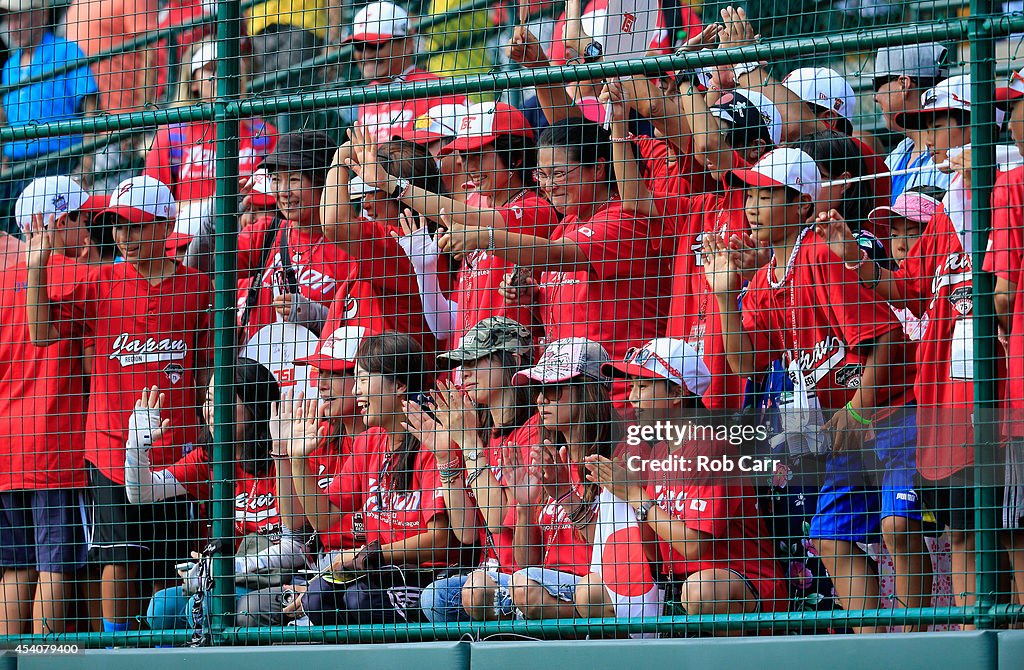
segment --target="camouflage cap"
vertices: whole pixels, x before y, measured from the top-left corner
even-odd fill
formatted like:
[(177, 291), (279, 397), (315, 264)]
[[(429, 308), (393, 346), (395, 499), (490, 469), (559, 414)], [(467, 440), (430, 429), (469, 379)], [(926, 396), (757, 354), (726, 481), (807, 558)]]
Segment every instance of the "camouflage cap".
[(531, 362), (533, 344), (531, 331), (520, 323), (507, 317), (497, 316), (483, 319), (465, 333), (454, 350), (437, 355), (438, 362), (444, 365), (455, 366), (503, 351), (521, 355), (525, 364)]

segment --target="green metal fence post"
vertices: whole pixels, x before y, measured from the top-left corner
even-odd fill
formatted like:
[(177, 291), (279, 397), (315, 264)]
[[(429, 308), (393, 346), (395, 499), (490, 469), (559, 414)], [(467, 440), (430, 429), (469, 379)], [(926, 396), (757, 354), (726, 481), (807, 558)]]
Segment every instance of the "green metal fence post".
[(993, 7), (992, 0), (972, 0), (970, 25), (972, 102), (971, 129), (972, 163), (972, 230), (973, 300), (975, 380), (974, 387), (976, 564), (976, 603), (974, 623), (978, 629), (995, 627), (990, 608), (995, 606), (998, 564), (997, 504), (994, 480), (995, 454), (1000, 432), (997, 417), (997, 332), (993, 301), (993, 275), (981, 271), (991, 223), (990, 203), (995, 174), (995, 112), (993, 95), (995, 84), (995, 39), (991, 19)]
[(235, 410), (233, 368), (236, 358), (236, 324), (235, 313), (239, 128), (239, 118), (231, 109), (240, 96), (240, 0), (219, 0), (217, 7), (218, 24), (217, 45), (217, 99), (214, 105), (216, 126), (215, 275), (214, 401), (213, 490), (212, 512), (214, 537), (221, 541), (221, 549), (214, 561), (215, 586), (210, 608), (210, 616), (214, 644), (219, 644), (223, 631), (234, 623), (228, 615), (235, 610), (233, 550), (234, 544), (234, 428)]

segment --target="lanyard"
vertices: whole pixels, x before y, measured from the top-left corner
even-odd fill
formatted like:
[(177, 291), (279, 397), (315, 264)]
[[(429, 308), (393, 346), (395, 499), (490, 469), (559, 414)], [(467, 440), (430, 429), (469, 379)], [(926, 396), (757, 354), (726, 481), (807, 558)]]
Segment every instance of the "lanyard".
[[(801, 232), (797, 238), (787, 263), (782, 280), (775, 281), (775, 272), (777, 265), (777, 260), (774, 255), (768, 267), (768, 278), (770, 288), (777, 290), (785, 287), (794, 271), (796, 259), (805, 237), (813, 230), (813, 226), (807, 226)], [(798, 350), (798, 331), (796, 315), (795, 282), (789, 286), (789, 309), (792, 340), (791, 356), (795, 358)]]

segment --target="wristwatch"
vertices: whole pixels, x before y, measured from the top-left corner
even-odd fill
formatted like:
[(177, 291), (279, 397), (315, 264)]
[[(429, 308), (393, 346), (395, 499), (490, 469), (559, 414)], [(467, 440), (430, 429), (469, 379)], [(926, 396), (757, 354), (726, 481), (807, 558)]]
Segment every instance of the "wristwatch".
[(591, 63), (596, 61), (602, 57), (603, 53), (603, 48), (601, 43), (596, 41), (591, 41), (584, 49), (582, 56), (584, 63)]
[(649, 499), (643, 503), (640, 507), (634, 510), (636, 519), (639, 522), (646, 522), (648, 517), (649, 511), (658, 503), (653, 499)]
[(480, 449), (472, 449), (474, 450), (465, 451), (463, 455), (464, 455), (464, 460), (468, 462), (474, 462), (479, 461), (482, 455)]
[(396, 199), (400, 198), (403, 192), (410, 186), (411, 182), (405, 178), (399, 177), (396, 181), (396, 185), (390, 196), (392, 199)]

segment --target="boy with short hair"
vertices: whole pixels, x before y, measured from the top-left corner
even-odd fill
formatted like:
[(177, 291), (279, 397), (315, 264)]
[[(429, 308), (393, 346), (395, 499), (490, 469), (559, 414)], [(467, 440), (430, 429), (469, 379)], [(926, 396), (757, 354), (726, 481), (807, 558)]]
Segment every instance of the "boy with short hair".
[[(904, 365), (906, 343), (900, 324), (887, 305), (858, 283), (857, 278), (816, 236), (807, 222), (820, 191), (820, 175), (811, 157), (798, 149), (780, 148), (766, 154), (752, 169), (734, 171), (731, 178), (747, 186), (746, 212), (755, 240), (772, 246), (773, 260), (755, 272), (742, 298), (742, 314), (735, 306), (742, 285), (738, 256), (716, 240), (709, 241), (705, 269), (718, 303), (728, 360), (734, 372), (750, 377), (764, 371), (774, 359), (783, 359), (805, 406), (820, 411), (821, 423), (811, 421), (801, 427), (804, 434), (826, 433), (833, 443), (810, 532), (846, 610), (877, 608), (878, 580), (868, 557), (857, 546), (881, 532), (896, 564), (896, 592), (904, 607), (924, 606), (930, 594), (930, 568), (921, 533), (921, 512), (914, 489), (913, 451), (916, 429), (911, 387), (914, 371)], [(881, 470), (881, 487), (868, 483), (865, 460)]]
[(94, 500), (92, 556), (102, 567), (102, 618), (105, 631), (123, 631), (129, 628), (137, 595), (133, 588), (144, 560), (155, 578), (174, 575), (170, 567), (176, 558), (188, 554), (187, 509), (183, 502), (146, 505), (130, 505), (124, 487), (124, 464), (128, 419), (142, 389), (157, 386), (166, 397), (170, 422), (168, 439), (152, 448), (150, 459), (156, 468), (174, 463), (198, 435), (197, 409), (208, 380), (211, 286), (208, 277), (165, 256), (166, 239), (173, 228), (176, 211), (175, 202), (167, 186), (150, 177), (137, 177), (121, 182), (101, 216), (111, 219), (114, 239), (125, 262), (93, 268), (61, 302), (77, 314), (75, 320), (61, 320), (48, 295), (48, 267), (53, 247), (51, 234), (33, 234), (28, 242), (28, 319), (32, 341), (40, 346), (84, 335), (95, 343), (85, 448)]

